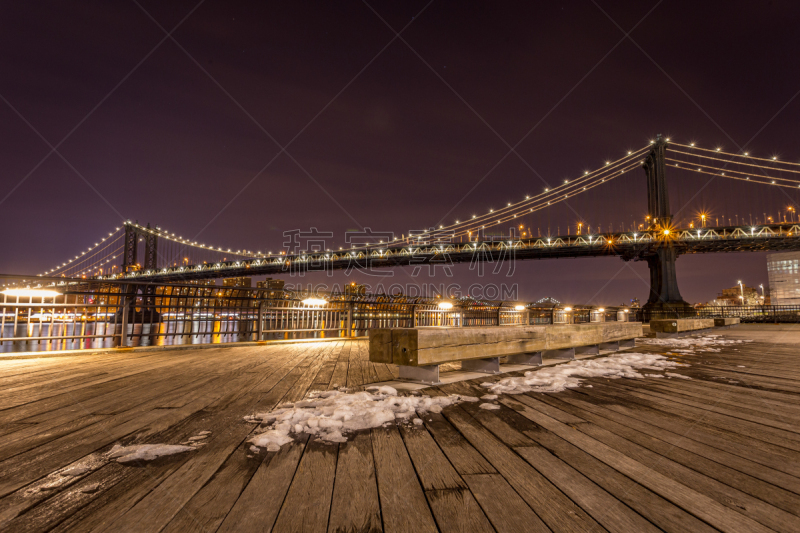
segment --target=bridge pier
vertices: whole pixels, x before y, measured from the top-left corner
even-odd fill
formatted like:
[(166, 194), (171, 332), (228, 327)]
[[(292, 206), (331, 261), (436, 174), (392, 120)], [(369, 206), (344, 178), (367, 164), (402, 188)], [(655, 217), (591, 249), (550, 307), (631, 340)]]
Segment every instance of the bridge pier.
[(678, 287), (675, 264), (678, 254), (674, 246), (670, 243), (666, 242), (646, 258), (650, 271), (650, 294), (647, 302), (643, 307), (645, 318), (675, 316), (682, 317), (694, 315), (694, 308), (682, 298)]
[(648, 217), (651, 226), (647, 229), (656, 231), (660, 242), (654, 249), (644, 256), (650, 269), (651, 285), (648, 301), (643, 307), (645, 318), (648, 321), (651, 317), (694, 316), (694, 308), (683, 300), (678, 288), (675, 264), (678, 253), (676, 247), (671, 241), (670, 231), (672, 216), (670, 211), (665, 171), (665, 153), (668, 143), (659, 134), (643, 163), (643, 168), (647, 177)]

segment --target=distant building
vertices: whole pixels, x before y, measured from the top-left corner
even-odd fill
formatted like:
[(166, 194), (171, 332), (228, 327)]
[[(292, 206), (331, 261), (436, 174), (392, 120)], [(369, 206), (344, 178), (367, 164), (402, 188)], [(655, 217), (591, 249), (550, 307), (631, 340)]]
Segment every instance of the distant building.
[(733, 287), (724, 289), (718, 295), (713, 305), (723, 306), (744, 305), (758, 305), (763, 303), (762, 299), (757, 288), (738, 284)]
[(248, 288), (252, 286), (252, 281), (250, 277), (235, 277), (233, 278), (227, 278), (223, 280), (223, 287), (229, 287)]
[(795, 305), (800, 304), (800, 252), (787, 252), (783, 253), (767, 254), (767, 267), (769, 282), (769, 292), (771, 305)]
[(263, 281), (256, 282), (256, 287), (260, 289), (275, 290), (282, 290), (286, 281), (268, 278)]
[(366, 286), (362, 284), (358, 284), (352, 281), (350, 284), (344, 286), (344, 294), (352, 296), (362, 296), (366, 294)]

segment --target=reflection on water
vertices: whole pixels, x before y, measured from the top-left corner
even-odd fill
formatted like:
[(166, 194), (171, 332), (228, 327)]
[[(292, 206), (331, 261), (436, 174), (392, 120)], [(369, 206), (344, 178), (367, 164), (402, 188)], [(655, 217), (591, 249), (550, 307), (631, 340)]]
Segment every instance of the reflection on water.
[[(2, 329), (2, 338), (0, 338), (0, 353), (110, 348), (118, 345), (122, 326), (111, 322), (81, 322), (79, 323), (5, 324)], [(128, 325), (129, 346), (149, 346), (184, 345), (237, 342), (255, 340), (256, 333), (255, 321), (245, 320), (216, 320), (176, 321), (167, 320), (160, 323)], [(81, 339), (71, 338), (58, 339), (52, 337), (87, 337), (94, 337)], [(28, 340), (32, 337), (50, 337), (42, 340)], [(5, 340), (10, 338), (18, 339), (13, 341)]]

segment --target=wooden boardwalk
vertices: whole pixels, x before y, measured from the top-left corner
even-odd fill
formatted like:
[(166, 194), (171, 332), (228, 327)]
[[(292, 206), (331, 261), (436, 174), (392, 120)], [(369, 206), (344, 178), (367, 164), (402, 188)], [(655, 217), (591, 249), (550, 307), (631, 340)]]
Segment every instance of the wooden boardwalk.
[[(0, 531), (224, 532), (273, 531), (552, 531), (556, 532), (613, 531), (800, 531), (800, 327), (784, 328), (765, 325), (728, 330), (726, 335), (758, 341), (681, 358), (692, 365), (675, 371), (693, 379), (588, 379), (582, 388), (559, 393), (500, 396), (501, 410), (488, 411), (466, 402), (423, 417), (425, 425), (400, 424), (357, 433), (344, 444), (328, 444), (304, 437), (274, 453), (251, 454), (246, 440), (255, 428), (242, 417), (302, 398), (310, 391), (359, 386), (395, 378), (396, 368), (368, 363), (366, 341), (312, 343), (160, 352), (134, 352), (0, 361)], [(212, 431), (207, 444), (198, 450), (132, 466), (106, 460), (102, 454), (118, 443), (180, 443), (201, 431)], [(477, 379), (430, 388), (428, 394), (485, 394)], [(86, 471), (67, 470), (76, 462), (84, 463), (93, 461)], [(638, 346), (637, 351), (666, 352), (662, 348)]]

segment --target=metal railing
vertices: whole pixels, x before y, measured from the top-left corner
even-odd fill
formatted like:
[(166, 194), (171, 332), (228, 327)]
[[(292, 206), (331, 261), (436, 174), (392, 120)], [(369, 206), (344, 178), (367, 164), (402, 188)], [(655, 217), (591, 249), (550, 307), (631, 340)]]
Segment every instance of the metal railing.
[(772, 306), (756, 305), (754, 306), (706, 306), (694, 308), (680, 308), (676, 310), (658, 310), (630, 309), (631, 320), (646, 322), (658, 319), (691, 318), (718, 318), (735, 317), (740, 318), (742, 323), (800, 323), (800, 305), (776, 305)]
[(48, 296), (34, 290), (15, 295), (3, 294), (0, 298), (0, 352), (16, 352), (111, 348), (121, 347), (210, 344), (279, 339), (361, 337), (373, 328), (435, 326), (464, 327), (552, 323), (554, 314), (552, 309), (540, 310), (516, 303), (466, 299), (454, 300), (452, 309), (442, 309), (440, 299), (374, 295), (327, 294), (325, 305), (308, 305), (302, 302), (309, 295), (299, 292), (246, 287), (234, 287), (199, 284), (158, 284), (143, 282), (111, 282), (103, 280), (68, 280), (54, 283), (43, 288), (56, 291)]
[(646, 321), (659, 318), (698, 317), (702, 318), (739, 317), (744, 322), (800, 323), (800, 306), (736, 306), (688, 308), (679, 313), (647, 311), (636, 308), (575, 306), (571, 308), (557, 306), (541, 307), (510, 302), (464, 299), (452, 301), (453, 308), (443, 310), (440, 299), (374, 295), (327, 294), (325, 305), (307, 305), (302, 301), (309, 295), (297, 292), (259, 288), (190, 284), (154, 284), (143, 282), (112, 282), (97, 280), (74, 280), (47, 287), (58, 292), (50, 296), (0, 295), (0, 352), (18, 352), (123, 347), (210, 344), (282, 339), (362, 337), (375, 328), (436, 326), (459, 327), (497, 326), (533, 324), (579, 324), (613, 321)]

